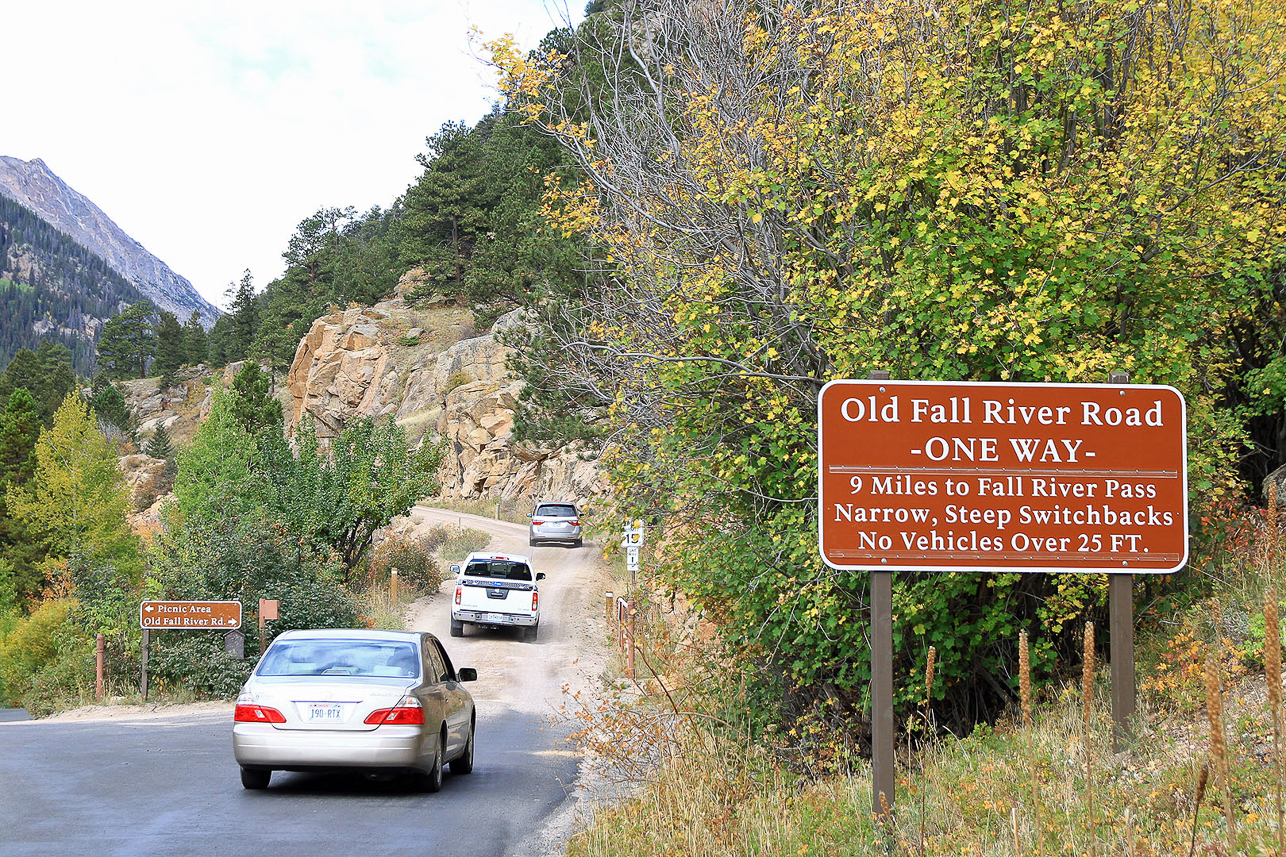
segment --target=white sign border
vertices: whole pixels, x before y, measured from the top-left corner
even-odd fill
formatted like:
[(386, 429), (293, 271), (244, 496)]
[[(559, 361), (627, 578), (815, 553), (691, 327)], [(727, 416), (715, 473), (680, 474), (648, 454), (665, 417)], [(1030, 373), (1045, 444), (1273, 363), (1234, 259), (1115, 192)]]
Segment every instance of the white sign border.
[[(1153, 576), (1178, 573), (1187, 565), (1190, 555), (1190, 510), (1188, 473), (1187, 424), (1187, 400), (1178, 389), (1169, 385), (1141, 384), (950, 381), (850, 379), (832, 379), (820, 389), (817, 396), (817, 507), (818, 511), (817, 540), (820, 558), (827, 567), (840, 571), (904, 571), (926, 573), (972, 573), (995, 574), (1018, 573), (1085, 574), (1133, 574)], [(986, 387), (1099, 389), (1110, 390), (1164, 390), (1172, 392), (1178, 397), (1181, 407), (1182, 462), (1183, 530), (1183, 552), (1178, 562), (1168, 569), (1124, 567), (1118, 569), (1097, 567), (1085, 568), (1030, 566), (903, 565), (888, 563), (852, 565), (835, 564), (825, 553), (822, 501), (824, 431), (822, 402), (825, 392), (833, 386), (856, 385), (866, 386), (889, 384), (900, 386), (948, 386), (970, 389)]]

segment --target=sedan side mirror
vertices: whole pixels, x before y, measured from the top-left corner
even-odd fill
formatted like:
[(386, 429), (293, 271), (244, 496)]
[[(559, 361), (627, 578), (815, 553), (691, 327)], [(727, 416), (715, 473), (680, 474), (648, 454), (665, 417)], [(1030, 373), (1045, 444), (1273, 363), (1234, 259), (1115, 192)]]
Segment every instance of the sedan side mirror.
[(536, 575), (536, 580), (539, 581), (545, 579), (546, 575), (545, 573), (539, 572)]
[(457, 670), (457, 680), (461, 682), (469, 682), (477, 680), (477, 672), (476, 668), (462, 667)]

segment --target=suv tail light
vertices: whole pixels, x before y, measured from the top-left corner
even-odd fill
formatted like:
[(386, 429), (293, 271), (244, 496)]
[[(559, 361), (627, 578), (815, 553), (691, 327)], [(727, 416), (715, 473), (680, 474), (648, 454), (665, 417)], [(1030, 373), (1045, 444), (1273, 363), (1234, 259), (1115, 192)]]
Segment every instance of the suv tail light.
[(539, 595), (538, 591), (532, 591), (532, 605), (531, 609), (533, 613), (538, 611), (538, 607)]
[(364, 723), (370, 725), (423, 725), (425, 721), (423, 708), (419, 700), (414, 697), (407, 697), (392, 708), (379, 709), (374, 711), (364, 719)]
[(278, 724), (287, 722), (284, 716), (278, 709), (256, 704), (238, 703), (234, 710), (234, 722), (262, 722)]
[(462, 600), (462, 585), (457, 585), (455, 592), (454, 602), (457, 606), (461, 604)]

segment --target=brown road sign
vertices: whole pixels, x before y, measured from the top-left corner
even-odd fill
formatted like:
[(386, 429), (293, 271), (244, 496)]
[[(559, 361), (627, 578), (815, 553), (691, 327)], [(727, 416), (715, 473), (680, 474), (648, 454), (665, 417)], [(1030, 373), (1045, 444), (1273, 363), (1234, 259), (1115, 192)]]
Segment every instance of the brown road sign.
[(160, 629), (187, 630), (210, 629), (227, 630), (239, 628), (241, 623), (241, 603), (237, 601), (145, 601), (140, 604), (140, 627), (146, 629)]
[(939, 571), (1100, 571), (1174, 573), (1187, 562), (1188, 529), (1185, 401), (1173, 387), (1141, 385), (1012, 384), (845, 380), (828, 383), (819, 394), (819, 544), (823, 560), (833, 568)]

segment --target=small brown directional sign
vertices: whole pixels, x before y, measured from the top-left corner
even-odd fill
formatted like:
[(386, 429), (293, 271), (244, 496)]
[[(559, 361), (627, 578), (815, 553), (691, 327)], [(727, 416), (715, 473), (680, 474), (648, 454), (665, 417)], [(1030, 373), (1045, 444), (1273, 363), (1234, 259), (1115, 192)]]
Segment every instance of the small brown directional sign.
[(239, 628), (241, 623), (241, 603), (237, 601), (145, 601), (140, 604), (140, 627), (146, 629), (198, 630), (203, 629), (231, 630)]

